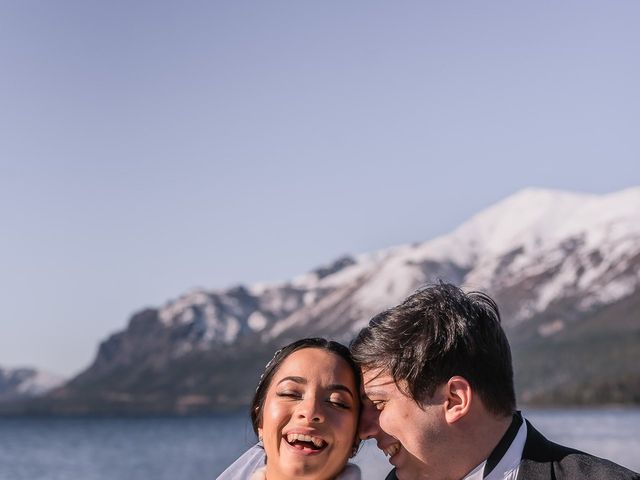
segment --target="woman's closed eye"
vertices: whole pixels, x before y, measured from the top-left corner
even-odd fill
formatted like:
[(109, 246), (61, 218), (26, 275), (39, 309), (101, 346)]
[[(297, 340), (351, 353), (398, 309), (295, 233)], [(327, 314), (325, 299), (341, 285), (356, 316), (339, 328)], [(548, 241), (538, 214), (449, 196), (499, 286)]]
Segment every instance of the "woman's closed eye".
[(347, 395), (343, 394), (339, 392), (333, 392), (329, 397), (327, 401), (332, 405), (341, 409), (348, 410), (352, 410), (352, 402), (348, 399)]
[(284, 390), (282, 391), (276, 392), (276, 396), (285, 398), (296, 399), (301, 399), (303, 395), (299, 392), (290, 390)]
[(351, 404), (347, 402), (340, 399), (330, 398), (328, 401), (330, 404), (341, 409), (348, 410), (352, 409), (351, 408)]
[[(347, 400), (343, 399), (339, 396), (333, 396), (328, 397), (327, 402), (330, 404), (341, 409), (349, 410), (352, 408), (351, 403)], [(282, 391), (276, 392), (276, 396), (286, 399), (297, 400), (302, 400), (305, 396), (300, 392), (289, 390), (284, 390)]]

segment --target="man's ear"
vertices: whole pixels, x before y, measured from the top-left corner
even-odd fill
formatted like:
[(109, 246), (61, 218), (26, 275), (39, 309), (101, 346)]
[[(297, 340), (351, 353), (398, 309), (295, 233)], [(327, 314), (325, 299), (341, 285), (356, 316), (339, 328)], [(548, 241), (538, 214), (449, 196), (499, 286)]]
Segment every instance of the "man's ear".
[(445, 386), (444, 393), (446, 397), (444, 405), (445, 407), (445, 416), (447, 423), (455, 423), (466, 415), (470, 410), (473, 397), (473, 392), (470, 384), (464, 377), (458, 376), (454, 376), (449, 379)]

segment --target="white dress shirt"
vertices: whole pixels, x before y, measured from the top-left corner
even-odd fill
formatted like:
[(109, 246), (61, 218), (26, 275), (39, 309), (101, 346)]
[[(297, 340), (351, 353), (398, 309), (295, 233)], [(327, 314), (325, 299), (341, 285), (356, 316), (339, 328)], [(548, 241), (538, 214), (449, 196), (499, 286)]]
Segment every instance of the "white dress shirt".
[(487, 461), (484, 461), (465, 476), (463, 480), (516, 480), (518, 473), (523, 451), (527, 436), (527, 431), (526, 422), (523, 421), (513, 441), (501, 459), (488, 476), (484, 477), (484, 471)]

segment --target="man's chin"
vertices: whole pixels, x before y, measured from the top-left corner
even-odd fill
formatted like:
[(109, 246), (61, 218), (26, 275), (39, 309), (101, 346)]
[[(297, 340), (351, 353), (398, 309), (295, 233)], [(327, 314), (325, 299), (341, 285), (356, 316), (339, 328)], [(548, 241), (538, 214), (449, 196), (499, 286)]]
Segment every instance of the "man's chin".
[(418, 465), (415, 464), (413, 457), (408, 457), (407, 452), (402, 449), (400, 451), (388, 459), (390, 463), (395, 467), (396, 476), (398, 480), (415, 480), (421, 478), (421, 470)]
[(416, 472), (412, 472), (411, 469), (395, 467), (395, 471), (396, 477), (399, 480), (415, 480), (420, 477), (416, 476)]

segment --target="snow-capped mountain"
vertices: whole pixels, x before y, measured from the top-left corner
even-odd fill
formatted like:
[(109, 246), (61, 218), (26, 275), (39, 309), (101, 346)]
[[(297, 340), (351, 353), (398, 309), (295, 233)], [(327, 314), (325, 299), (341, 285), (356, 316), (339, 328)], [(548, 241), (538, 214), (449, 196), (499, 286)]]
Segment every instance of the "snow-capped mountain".
[[(589, 335), (589, 348), (595, 353), (605, 337), (601, 332), (616, 332), (628, 341), (630, 332), (640, 332), (640, 187), (606, 195), (581, 194), (539, 189), (526, 189), (475, 215), (449, 234), (418, 244), (405, 245), (352, 257), (347, 256), (286, 282), (190, 292), (157, 309), (147, 309), (133, 316), (127, 329), (114, 335), (102, 343), (93, 365), (54, 395), (58, 399), (99, 398), (102, 405), (143, 408), (151, 402), (173, 411), (185, 411), (247, 404), (254, 382), (275, 347), (298, 337), (323, 335), (347, 342), (376, 313), (395, 304), (421, 285), (440, 279), (492, 294), (502, 309), (503, 322), (513, 344), (516, 369), (524, 370), (520, 397), (526, 400), (542, 399), (566, 378), (563, 371), (549, 375), (544, 359), (540, 364), (536, 351), (544, 353), (546, 361), (553, 361), (554, 351), (547, 351), (552, 342), (570, 342), (560, 349), (565, 353), (585, 343), (575, 335)], [(628, 371), (613, 361), (604, 361), (604, 370)], [(637, 342), (623, 343), (633, 359)], [(582, 372), (577, 378), (600, 385)], [(631, 373), (633, 381), (640, 385), (638, 374)], [(537, 380), (526, 380), (539, 372)]]
[(65, 380), (64, 378), (55, 374), (31, 368), (0, 368), (0, 401), (19, 398), (28, 398), (40, 396), (63, 384)]
[(518, 290), (517, 303), (503, 297), (504, 323), (510, 327), (544, 312), (550, 305), (576, 297), (576, 312), (582, 312), (617, 301), (637, 291), (640, 285), (640, 271), (637, 267), (640, 250), (640, 187), (604, 196), (579, 194), (537, 189), (527, 189), (478, 214), (450, 234), (419, 244), (401, 246), (353, 258), (346, 257), (285, 283), (236, 288), (220, 291), (195, 291), (167, 304), (158, 311), (159, 322), (166, 328), (186, 331), (175, 347), (175, 355), (215, 343), (232, 344), (241, 336), (256, 335), (263, 341), (275, 339), (292, 330), (299, 331), (312, 326), (314, 331), (348, 337), (361, 328), (374, 313), (395, 304), (420, 285), (436, 279), (443, 279), (474, 289), (486, 290), (499, 298)]

